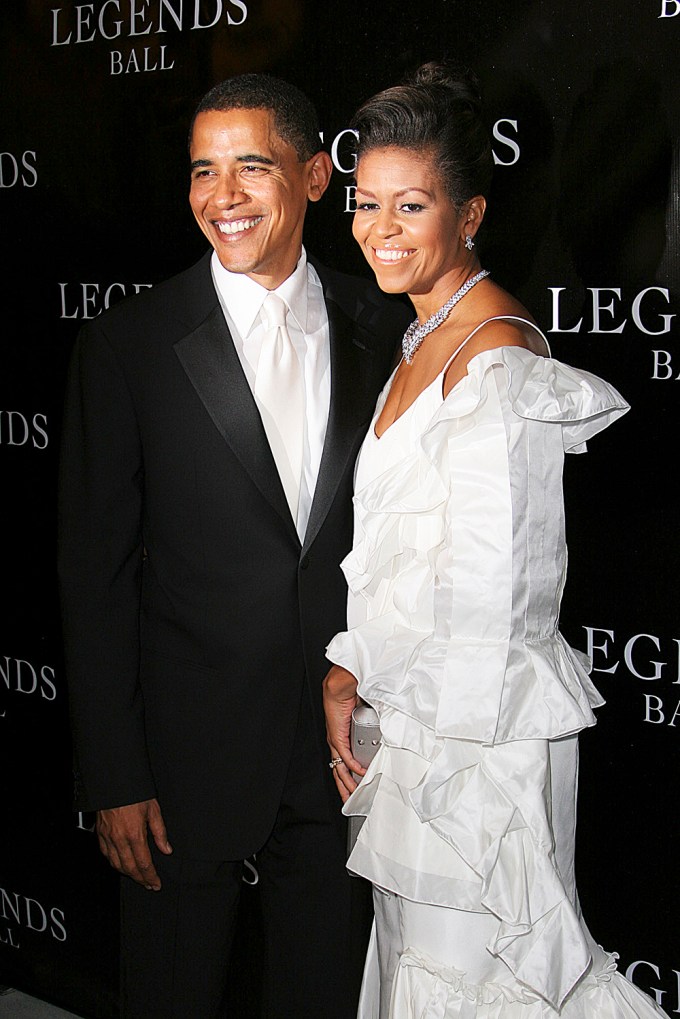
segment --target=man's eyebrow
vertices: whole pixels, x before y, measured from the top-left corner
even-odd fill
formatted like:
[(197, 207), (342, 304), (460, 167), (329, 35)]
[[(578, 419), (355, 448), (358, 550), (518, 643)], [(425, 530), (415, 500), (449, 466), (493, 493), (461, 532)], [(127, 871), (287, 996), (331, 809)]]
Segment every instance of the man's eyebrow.
[(236, 156), (236, 161), (243, 163), (259, 163), (268, 166), (275, 166), (275, 161), (260, 154), (247, 154), (240, 156)]
[[(272, 166), (276, 165), (274, 160), (259, 154), (252, 154), (237, 155), (235, 158), (238, 163), (249, 164), (255, 163), (267, 166)], [(191, 170), (198, 168), (209, 167), (215, 165), (213, 160), (205, 158), (200, 158), (192, 161), (190, 165)]]

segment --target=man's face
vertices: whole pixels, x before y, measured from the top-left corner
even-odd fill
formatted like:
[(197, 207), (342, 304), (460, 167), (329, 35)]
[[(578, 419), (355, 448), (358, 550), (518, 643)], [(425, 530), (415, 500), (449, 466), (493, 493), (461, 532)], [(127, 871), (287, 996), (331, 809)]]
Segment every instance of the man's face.
[(277, 134), (271, 112), (264, 109), (235, 109), (227, 111), (210, 111), (199, 114), (195, 120), (190, 149), (191, 161), (190, 205), (199, 226), (215, 250), (223, 266), (231, 272), (244, 273), (268, 289), (274, 289), (294, 271), (300, 254), (307, 201), (319, 199), (326, 188), (331, 170), (329, 157), (322, 151), (306, 162), (300, 162), (293, 146)]

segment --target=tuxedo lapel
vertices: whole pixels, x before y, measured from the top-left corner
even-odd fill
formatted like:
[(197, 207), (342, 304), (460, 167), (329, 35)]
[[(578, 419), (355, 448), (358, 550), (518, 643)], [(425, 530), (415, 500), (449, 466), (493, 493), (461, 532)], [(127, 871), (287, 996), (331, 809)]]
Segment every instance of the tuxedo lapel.
[[(295, 542), (299, 540), (258, 410), (219, 304), (210, 273), (208, 254), (195, 268), (193, 277), (177, 308), (178, 316), (187, 319), (188, 332), (175, 345), (175, 352), (211, 419), (263, 496), (280, 515)], [(331, 371), (331, 392), (328, 423), (318, 477), (304, 541), (305, 550), (312, 544), (329, 512), (342, 477), (354, 466), (348, 461), (355, 456), (361, 434), (368, 424), (382, 377), (369, 338), (367, 347), (361, 338), (372, 335), (374, 316), (380, 307), (375, 301), (365, 300), (339, 278), (313, 261), (322, 282), (329, 320)], [(358, 320), (368, 325), (368, 335)]]
[(365, 374), (362, 362), (366, 354), (365, 349), (355, 341), (356, 324), (327, 294), (326, 301), (329, 320), (331, 363), (331, 392), (328, 424), (318, 477), (304, 541), (304, 549), (308, 548), (316, 537), (331, 506), (341, 479), (347, 468), (349, 459), (355, 452), (358, 434), (366, 425), (372, 409), (372, 401), (367, 401), (365, 391)]
[(217, 303), (206, 319), (195, 329), (175, 343), (175, 351), (185, 371), (213, 422), (263, 496), (283, 519), (293, 536), (299, 541), (257, 406), (237, 354), (220, 306)]

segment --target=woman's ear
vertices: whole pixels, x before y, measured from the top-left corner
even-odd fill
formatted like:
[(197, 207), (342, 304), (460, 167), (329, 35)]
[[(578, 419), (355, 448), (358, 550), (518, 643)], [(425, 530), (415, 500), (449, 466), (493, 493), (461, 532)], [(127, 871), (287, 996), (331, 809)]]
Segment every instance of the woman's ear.
[(486, 199), (480, 195), (474, 197), (467, 202), (464, 208), (464, 214), (461, 224), (461, 238), (464, 243), (466, 237), (474, 238), (483, 220), (486, 208)]

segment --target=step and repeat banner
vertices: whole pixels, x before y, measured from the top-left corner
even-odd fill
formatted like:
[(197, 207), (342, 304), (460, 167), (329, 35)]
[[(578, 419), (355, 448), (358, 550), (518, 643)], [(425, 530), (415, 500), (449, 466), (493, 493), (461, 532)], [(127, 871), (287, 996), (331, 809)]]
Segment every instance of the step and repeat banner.
[[(119, 301), (192, 264), (205, 249), (188, 207), (187, 128), (193, 108), (210, 85), (237, 72), (264, 71), (289, 79), (315, 99), (336, 172), (324, 201), (309, 211), (306, 243), (325, 263), (348, 271), (367, 272), (350, 236), (354, 194), (349, 119), (359, 102), (421, 61), (449, 55), (466, 61), (480, 75), (493, 134), (496, 174), (480, 245), (482, 264), (529, 307), (548, 335), (556, 357), (603, 375), (623, 393), (634, 409), (583, 456), (567, 458), (566, 478), (570, 568), (562, 624), (570, 643), (593, 656), (594, 679), (607, 701), (596, 728), (583, 735), (577, 861), (582, 907), (596, 939), (621, 955), (620, 966), (671, 1015), (680, 1014), (678, 768), (680, 741), (680, 622), (678, 610), (677, 440), (680, 397), (679, 91), (680, 0), (627, 0), (570, 5), (537, 0), (121, 0), (9, 0), (0, 12), (0, 209), (3, 251), (0, 358), (0, 475), (2, 487), (2, 623), (0, 631), (0, 773), (2, 813), (0, 851), (0, 981), (95, 1019), (117, 1016), (117, 878), (99, 856), (91, 816), (72, 812), (69, 732), (55, 581), (55, 487), (63, 385), (69, 354), (80, 325)], [(249, 868), (239, 940), (234, 1014), (251, 1015), (257, 941), (257, 874)]]

